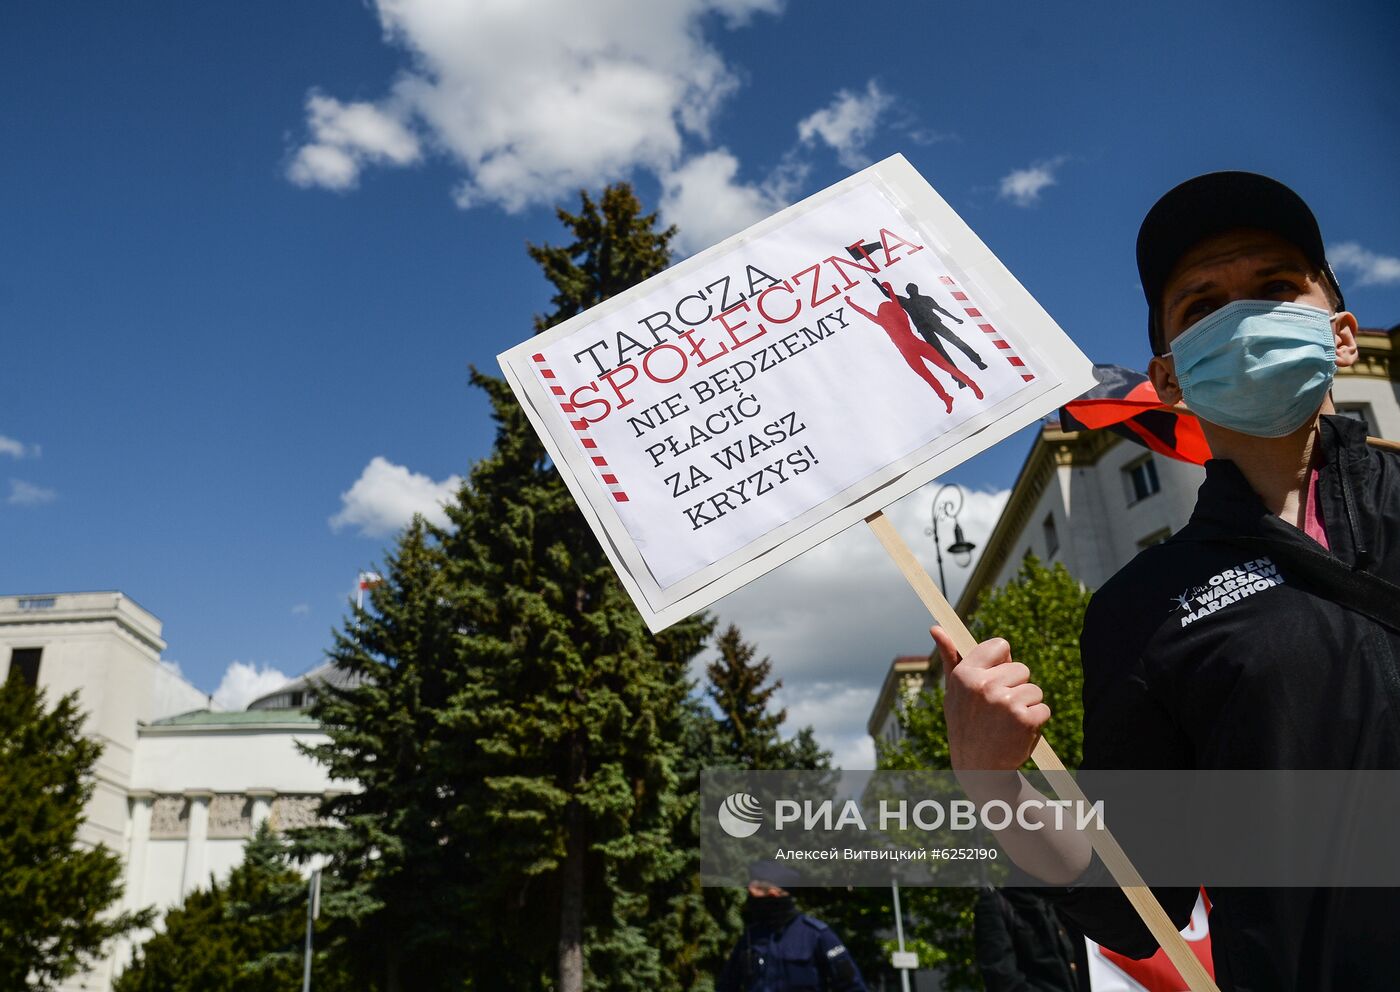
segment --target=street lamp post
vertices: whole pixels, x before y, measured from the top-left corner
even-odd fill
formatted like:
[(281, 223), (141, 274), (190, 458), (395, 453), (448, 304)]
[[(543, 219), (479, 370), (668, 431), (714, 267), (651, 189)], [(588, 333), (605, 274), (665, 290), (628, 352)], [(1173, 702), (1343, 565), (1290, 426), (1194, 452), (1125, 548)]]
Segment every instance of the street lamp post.
[(904, 958), (906, 953), (905, 947), (898, 880), (896, 876), (892, 881), (892, 886), (899, 962), (897, 966), (899, 971), (901, 982), (901, 992), (910, 992), (910, 971)]
[[(965, 568), (970, 564), (971, 554), (976, 545), (966, 539), (957, 518), (964, 505), (964, 493), (956, 483), (947, 483), (940, 488), (935, 495), (931, 508), (931, 525), (925, 533), (933, 538), (938, 566), (940, 588), (946, 600), (947, 594), (946, 580), (944, 573), (939, 530), (939, 518), (943, 517), (953, 522), (954, 540), (948, 549), (959, 566)], [(986, 864), (979, 858), (977, 862), (979, 883), (984, 887), (987, 883)], [(980, 833), (976, 835), (980, 840)]]
[(312, 871), (308, 883), (308, 899), (306, 919), (302, 992), (310, 992), (311, 987), (314, 921), (318, 918), (320, 906), (321, 872), (319, 868)]
[[(966, 539), (957, 518), (964, 504), (964, 494), (960, 487), (952, 482), (941, 486), (935, 495), (931, 510), (931, 526), (926, 529), (926, 534), (933, 537), (939, 576), (940, 589), (946, 599), (947, 592), (939, 528), (940, 516), (952, 521), (954, 541), (948, 549), (960, 567), (967, 567), (976, 545)], [(898, 951), (895, 955), (903, 992), (910, 991), (910, 971), (918, 965), (911, 954), (905, 950), (901, 905), (898, 881), (896, 877), (892, 882), (892, 890)], [(979, 860), (979, 876), (985, 884), (985, 868)]]
[(942, 518), (953, 521), (954, 540), (948, 549), (960, 567), (967, 567), (976, 545), (966, 539), (957, 518), (965, 504), (962, 488), (953, 482), (942, 485), (935, 495), (931, 508), (931, 526), (924, 531), (934, 540), (940, 588), (946, 599), (947, 591), (938, 521)]

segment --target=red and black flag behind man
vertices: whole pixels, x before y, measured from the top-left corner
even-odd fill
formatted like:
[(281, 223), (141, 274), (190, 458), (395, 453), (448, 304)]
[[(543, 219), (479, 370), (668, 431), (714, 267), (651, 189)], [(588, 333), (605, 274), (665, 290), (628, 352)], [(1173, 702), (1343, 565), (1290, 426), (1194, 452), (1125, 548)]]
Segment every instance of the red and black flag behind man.
[(1212, 455), (1197, 418), (1183, 410), (1164, 405), (1146, 375), (1115, 365), (1097, 365), (1093, 368), (1099, 383), (1079, 398), (1060, 408), (1061, 427), (1067, 431), (1106, 429), (1160, 454), (1195, 464), (1204, 464)]

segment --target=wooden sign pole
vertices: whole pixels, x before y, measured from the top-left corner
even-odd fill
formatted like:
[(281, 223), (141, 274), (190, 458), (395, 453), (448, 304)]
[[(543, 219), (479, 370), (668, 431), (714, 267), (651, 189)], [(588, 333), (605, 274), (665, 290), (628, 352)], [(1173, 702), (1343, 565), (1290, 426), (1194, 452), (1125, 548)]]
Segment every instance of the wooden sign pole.
[[(1157, 940), (1192, 992), (1219, 992), (1217, 986), (1107, 828), (1086, 832), (1094, 849), (1144, 923)], [(879, 511), (866, 518), (866, 522), (935, 620), (948, 631), (960, 653), (965, 656), (975, 648), (976, 643), (968, 629), (885, 515)], [(1076, 781), (1047, 741), (1042, 736), (1033, 748), (1032, 759), (1061, 799), (1087, 802)]]

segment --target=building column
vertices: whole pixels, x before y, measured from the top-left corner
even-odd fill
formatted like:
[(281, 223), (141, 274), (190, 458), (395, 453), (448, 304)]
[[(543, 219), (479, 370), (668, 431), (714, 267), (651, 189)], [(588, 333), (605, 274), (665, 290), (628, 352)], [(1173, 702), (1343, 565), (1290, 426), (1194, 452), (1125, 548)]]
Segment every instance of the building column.
[[(155, 793), (143, 790), (132, 790), (127, 794), (130, 804), (124, 899), (124, 905), (128, 910), (135, 911), (143, 907), (147, 852)], [(133, 954), (133, 944), (151, 933), (147, 928), (142, 930), (125, 934), (116, 940), (107, 959), (98, 969), (99, 980), (106, 983), (98, 987), (109, 988), (114, 975), (120, 973), (131, 961)]]
[(208, 816), (209, 804), (213, 795), (211, 791), (187, 790), (184, 794), (190, 804), (187, 825), (186, 847), (181, 889), (182, 896), (203, 885), (207, 878), (208, 871), (207, 862)]
[(147, 791), (133, 791), (129, 793), (131, 823), (125, 888), (126, 906), (132, 910), (140, 908), (143, 904), (145, 873), (145, 864), (149, 839), (154, 793)]
[(249, 789), (246, 794), (252, 799), (251, 828), (254, 835), (262, 825), (270, 815), (272, 800), (277, 796), (277, 791), (273, 789)]

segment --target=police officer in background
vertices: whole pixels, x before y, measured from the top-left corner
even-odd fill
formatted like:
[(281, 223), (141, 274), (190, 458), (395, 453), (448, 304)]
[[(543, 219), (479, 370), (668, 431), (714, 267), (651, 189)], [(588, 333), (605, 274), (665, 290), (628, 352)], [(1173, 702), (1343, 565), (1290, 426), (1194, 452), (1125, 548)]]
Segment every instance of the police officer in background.
[(749, 865), (748, 897), (743, 910), (746, 931), (730, 955), (717, 983), (715, 992), (869, 992), (856, 965), (836, 934), (823, 922), (799, 912), (787, 887), (800, 884), (800, 874), (778, 861), (764, 860)]

